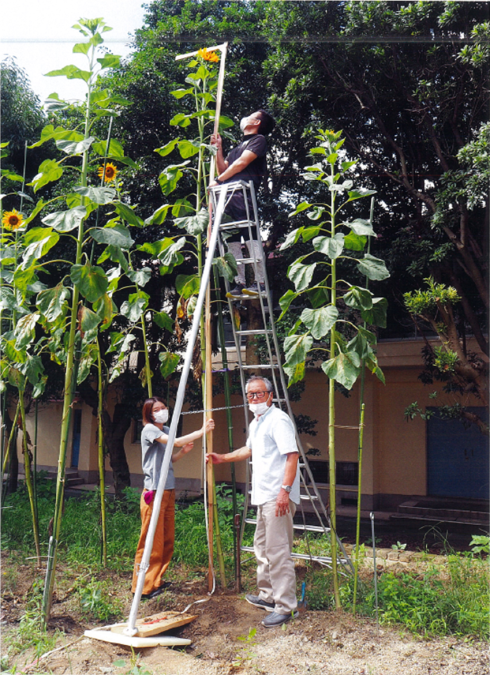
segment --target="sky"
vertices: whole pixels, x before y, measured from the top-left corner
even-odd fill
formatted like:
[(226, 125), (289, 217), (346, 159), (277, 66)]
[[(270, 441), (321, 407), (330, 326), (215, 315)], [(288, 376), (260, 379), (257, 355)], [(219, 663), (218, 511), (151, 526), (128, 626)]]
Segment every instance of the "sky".
[(85, 55), (72, 53), (73, 44), (87, 40), (79, 32), (71, 27), (81, 18), (103, 18), (107, 25), (113, 27), (112, 31), (104, 33), (105, 44), (111, 53), (126, 56), (130, 53), (129, 44), (129, 35), (142, 26), (144, 12), (141, 4), (151, 4), (151, 0), (46, 0), (16, 0), (2, 3), (0, 30), (0, 56), (3, 60), (5, 55), (14, 56), (17, 62), (27, 73), (32, 89), (39, 97), (42, 103), (51, 93), (56, 92), (63, 99), (83, 99), (86, 92), (86, 84), (80, 80), (68, 80), (64, 77), (44, 77), (46, 73), (72, 64), (84, 69), (88, 68)]

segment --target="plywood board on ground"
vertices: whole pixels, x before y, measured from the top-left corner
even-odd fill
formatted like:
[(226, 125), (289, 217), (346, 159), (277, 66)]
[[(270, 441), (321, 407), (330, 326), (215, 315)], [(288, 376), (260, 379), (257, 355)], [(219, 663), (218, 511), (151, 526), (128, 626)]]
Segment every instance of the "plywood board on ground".
[[(137, 620), (136, 625), (139, 637), (149, 637), (173, 629), (191, 622), (199, 615), (190, 615), (172, 611), (168, 611), (159, 613)], [(127, 628), (127, 623), (115, 625), (111, 627), (111, 631), (121, 633)]]

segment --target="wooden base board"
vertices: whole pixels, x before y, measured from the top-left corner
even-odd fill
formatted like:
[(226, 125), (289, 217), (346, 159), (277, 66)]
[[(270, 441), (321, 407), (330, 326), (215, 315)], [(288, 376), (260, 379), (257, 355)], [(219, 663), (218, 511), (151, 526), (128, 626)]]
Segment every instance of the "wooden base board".
[[(186, 624), (196, 619), (198, 615), (189, 615), (173, 611), (162, 612), (142, 618), (136, 621), (137, 637), (150, 637), (158, 634)], [(111, 631), (117, 633), (123, 633), (128, 624), (117, 624), (111, 627)]]

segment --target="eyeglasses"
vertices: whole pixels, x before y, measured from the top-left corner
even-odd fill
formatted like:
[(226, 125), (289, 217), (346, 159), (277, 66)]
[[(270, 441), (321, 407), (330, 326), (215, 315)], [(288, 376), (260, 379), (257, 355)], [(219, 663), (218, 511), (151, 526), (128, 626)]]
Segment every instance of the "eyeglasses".
[(271, 393), (267, 391), (259, 391), (261, 392), (247, 393), (246, 395), (248, 400), (253, 400), (256, 398), (259, 400), (261, 400), (267, 395)]

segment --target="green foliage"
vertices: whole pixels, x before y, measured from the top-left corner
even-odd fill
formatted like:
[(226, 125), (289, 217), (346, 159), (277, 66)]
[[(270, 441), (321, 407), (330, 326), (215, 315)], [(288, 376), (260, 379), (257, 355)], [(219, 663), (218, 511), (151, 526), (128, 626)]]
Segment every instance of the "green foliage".
[(472, 552), (476, 554), (480, 553), (484, 553), (489, 554), (490, 552), (490, 537), (487, 535), (473, 535), (470, 544), (472, 548)]
[(253, 650), (257, 643), (255, 637), (257, 632), (257, 628), (250, 628), (248, 634), (245, 636), (238, 636), (237, 640), (245, 643), (241, 650), (236, 654), (232, 666), (238, 668), (243, 668), (247, 662), (251, 661), (256, 655)]
[(109, 621), (114, 621), (122, 618), (123, 608), (122, 603), (119, 599), (115, 598), (108, 585), (91, 578), (90, 582), (79, 584), (78, 593), (82, 613), (89, 619), (106, 623)]
[[(173, 559), (175, 563), (183, 563), (190, 566), (199, 567), (207, 565), (208, 555), (204, 504), (199, 500), (191, 504), (177, 507), (175, 517), (175, 550)], [(233, 564), (233, 533), (234, 527), (232, 493), (231, 489), (225, 486), (217, 486), (216, 493), (221, 540), (223, 551), (231, 554), (225, 556), (225, 565), (231, 568)], [(242, 508), (244, 499), (242, 495), (237, 495), (238, 511)]]
[(4, 646), (9, 656), (32, 648), (37, 658), (42, 654), (55, 648), (60, 632), (57, 628), (53, 633), (47, 633), (43, 628), (41, 622), (42, 584), (39, 580), (35, 580), (30, 589), (24, 612), (21, 617), (18, 630), (4, 637)]
[[(473, 636), (480, 639), (486, 639), (490, 636), (487, 618), (489, 606), (488, 597), (486, 561), (476, 558), (469, 554), (449, 554), (445, 567), (429, 562), (424, 563), (426, 569), (422, 574), (383, 572), (378, 578), (379, 619), (382, 624), (403, 626), (416, 635), (425, 636), (444, 635)], [(332, 574), (329, 570), (311, 570), (307, 578), (307, 599), (309, 608), (313, 610), (325, 610), (333, 607)], [(360, 586), (356, 606), (361, 613), (368, 616), (375, 616), (375, 593), (372, 579), (364, 577)], [(347, 576), (343, 579), (340, 591), (344, 608), (350, 608), (353, 595), (353, 577)], [(398, 551), (405, 545), (397, 543)]]
[[(314, 250), (296, 259), (288, 268), (288, 276), (295, 286), (295, 292), (288, 290), (279, 301), (282, 310), (281, 319), (292, 311), (292, 304), (302, 295), (312, 303), (312, 309), (306, 307), (284, 343), (286, 361), (284, 367), (291, 385), (304, 377), (306, 359), (310, 352), (326, 351), (328, 335), (330, 339), (330, 358), (320, 364), (325, 374), (348, 390), (352, 388), (361, 372), (363, 362), (383, 382), (383, 376), (371, 345), (376, 343), (376, 336), (371, 330), (361, 329), (351, 320), (346, 320), (340, 313), (338, 300), (342, 297), (346, 306), (360, 313), (361, 318), (375, 326), (386, 326), (387, 301), (382, 298), (374, 298), (370, 291), (337, 277), (337, 264), (356, 265), (359, 273), (371, 280), (383, 280), (390, 276), (383, 261), (363, 250), (368, 236), (375, 236), (371, 223), (358, 217), (343, 221), (340, 212), (351, 202), (373, 194), (371, 190), (353, 189), (353, 181), (345, 176), (356, 162), (346, 162), (341, 148), (345, 140), (339, 140), (342, 132), (320, 131), (316, 137), (321, 144), (311, 150), (311, 154), (320, 157), (320, 161), (309, 167), (303, 176), (306, 181), (319, 183), (330, 201), (313, 204), (303, 201), (290, 216), (306, 213), (306, 217), (318, 223), (314, 228), (303, 226), (290, 233), (280, 248), (284, 251), (298, 243), (301, 237), (304, 243), (310, 242)], [(358, 238), (354, 247), (345, 248), (345, 239), (353, 233)], [(345, 333), (351, 338), (348, 342), (339, 331), (340, 324), (345, 324)], [(308, 330), (304, 333), (299, 332), (302, 324)], [(339, 207), (336, 199), (343, 199)]]
[(484, 568), (471, 558), (459, 555), (449, 555), (448, 560), (449, 579), (445, 582), (441, 577), (441, 571), (434, 566), (429, 565), (421, 580), (413, 574), (406, 573), (399, 576), (389, 573), (383, 575), (378, 584), (381, 612), (382, 623), (401, 623), (412, 632), (424, 635), (473, 635), (480, 638), (488, 638), (488, 623), (484, 617), (488, 616), (488, 605), (487, 582)]
[(119, 659), (113, 662), (113, 666), (118, 669), (121, 668), (125, 668), (129, 666), (128, 670), (121, 671), (120, 675), (152, 675), (152, 672), (147, 670), (145, 666), (139, 663), (141, 656), (140, 654), (136, 654), (132, 648), (132, 655), (129, 663), (123, 659)]
[(404, 300), (407, 310), (412, 314), (420, 316), (424, 318), (431, 318), (436, 315), (438, 307), (444, 307), (448, 305), (454, 305), (461, 300), (455, 288), (446, 285), (441, 283), (436, 283), (432, 277), (430, 277), (424, 280), (428, 286), (427, 290), (417, 290), (410, 292), (404, 294)]

